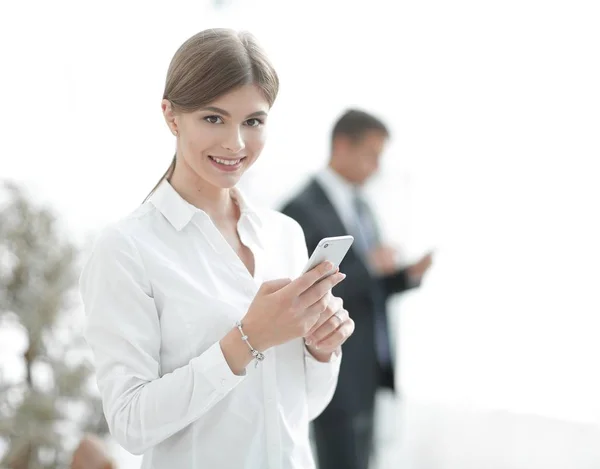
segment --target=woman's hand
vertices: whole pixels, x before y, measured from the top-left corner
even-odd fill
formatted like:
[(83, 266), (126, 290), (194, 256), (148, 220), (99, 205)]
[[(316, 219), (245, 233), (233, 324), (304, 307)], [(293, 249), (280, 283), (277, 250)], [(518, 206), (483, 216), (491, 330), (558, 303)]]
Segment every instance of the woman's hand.
[(333, 353), (339, 351), (342, 344), (351, 336), (354, 331), (355, 327), (354, 321), (349, 317), (348, 311), (343, 308), (343, 300), (328, 293), (328, 305), (318, 320), (305, 337), (305, 342), (309, 351), (317, 360), (325, 362), (329, 361)]
[(325, 262), (294, 280), (285, 279), (275, 280), (263, 283), (249, 308), (248, 312), (242, 321), (244, 331), (251, 345), (258, 351), (263, 351), (269, 348), (306, 335), (319, 320), (324, 312), (328, 311), (331, 289), (346, 277), (337, 271), (327, 277), (322, 278), (333, 270), (333, 265), (329, 262)]

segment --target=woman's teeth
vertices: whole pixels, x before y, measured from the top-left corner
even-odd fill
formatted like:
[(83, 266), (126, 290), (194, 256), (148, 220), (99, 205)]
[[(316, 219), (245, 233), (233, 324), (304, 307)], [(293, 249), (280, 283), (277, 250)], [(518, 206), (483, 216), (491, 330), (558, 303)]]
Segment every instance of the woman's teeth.
[(211, 156), (211, 160), (212, 159), (218, 163), (223, 165), (232, 166), (236, 165), (237, 164), (241, 161), (241, 159), (233, 160), (225, 160), (214, 157)]

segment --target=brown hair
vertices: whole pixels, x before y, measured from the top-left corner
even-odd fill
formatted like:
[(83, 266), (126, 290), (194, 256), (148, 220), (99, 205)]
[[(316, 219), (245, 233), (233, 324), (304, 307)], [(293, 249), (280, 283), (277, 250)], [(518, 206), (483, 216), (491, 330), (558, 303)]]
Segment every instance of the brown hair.
[[(229, 29), (218, 28), (205, 30), (193, 36), (183, 43), (172, 58), (167, 74), (163, 98), (169, 100), (175, 112), (193, 112), (231, 91), (243, 85), (254, 84), (261, 89), (268, 103), (272, 106), (278, 93), (279, 81), (277, 74), (262, 48), (258, 44), (254, 36), (247, 32), (239, 32)], [(169, 167), (145, 200), (153, 193), (163, 180), (169, 180), (174, 171), (176, 163), (176, 154)]]
[(332, 143), (339, 136), (347, 136), (351, 141), (356, 143), (362, 139), (366, 132), (374, 130), (378, 131), (387, 137), (389, 136), (389, 131), (383, 122), (376, 117), (363, 111), (354, 109), (351, 109), (344, 112), (338, 119), (333, 128), (331, 139)]

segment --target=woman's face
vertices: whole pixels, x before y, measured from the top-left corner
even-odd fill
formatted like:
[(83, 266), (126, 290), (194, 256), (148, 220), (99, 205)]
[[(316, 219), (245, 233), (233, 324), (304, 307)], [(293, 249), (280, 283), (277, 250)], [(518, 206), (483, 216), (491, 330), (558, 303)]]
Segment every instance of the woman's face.
[(244, 173), (258, 158), (264, 146), (266, 137), (266, 119), (270, 106), (260, 89), (254, 85), (245, 85), (220, 97), (199, 110), (189, 113), (173, 113), (170, 104), (167, 100), (163, 100), (163, 112), (172, 131), (178, 135), (177, 152), (177, 169), (185, 172), (199, 183), (207, 183), (214, 187), (223, 189), (234, 187)]

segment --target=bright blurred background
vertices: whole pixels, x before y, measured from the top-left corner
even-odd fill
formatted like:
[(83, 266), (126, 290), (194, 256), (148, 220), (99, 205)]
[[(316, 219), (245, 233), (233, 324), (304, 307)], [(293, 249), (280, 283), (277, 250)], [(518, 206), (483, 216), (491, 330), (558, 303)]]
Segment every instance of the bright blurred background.
[[(262, 157), (242, 183), (255, 200), (276, 208), (327, 161), (330, 125), (346, 107), (361, 107), (388, 122), (393, 136), (380, 174), (369, 187), (389, 240), (401, 246), (407, 263), (434, 247), (435, 262), (421, 289), (396, 299), (393, 307), (402, 394), (400, 405), (381, 395), (376, 469), (600, 468), (600, 215), (600, 4), (590, 0), (420, 1), (416, 2), (231, 0), (227, 1), (38, 1), (2, 2), (0, 8), (0, 88), (3, 92), (0, 120), (0, 178), (20, 182), (33, 198), (58, 212), (68, 235), (84, 245), (100, 228), (135, 209), (166, 170), (175, 144), (162, 119), (160, 101), (168, 64), (177, 47), (192, 34), (211, 26), (251, 30), (270, 53), (283, 85), (269, 121), (269, 141)], [(21, 340), (16, 333), (0, 333), (0, 363), (8, 376)], [(122, 469), (139, 468), (139, 460), (114, 447)]]

